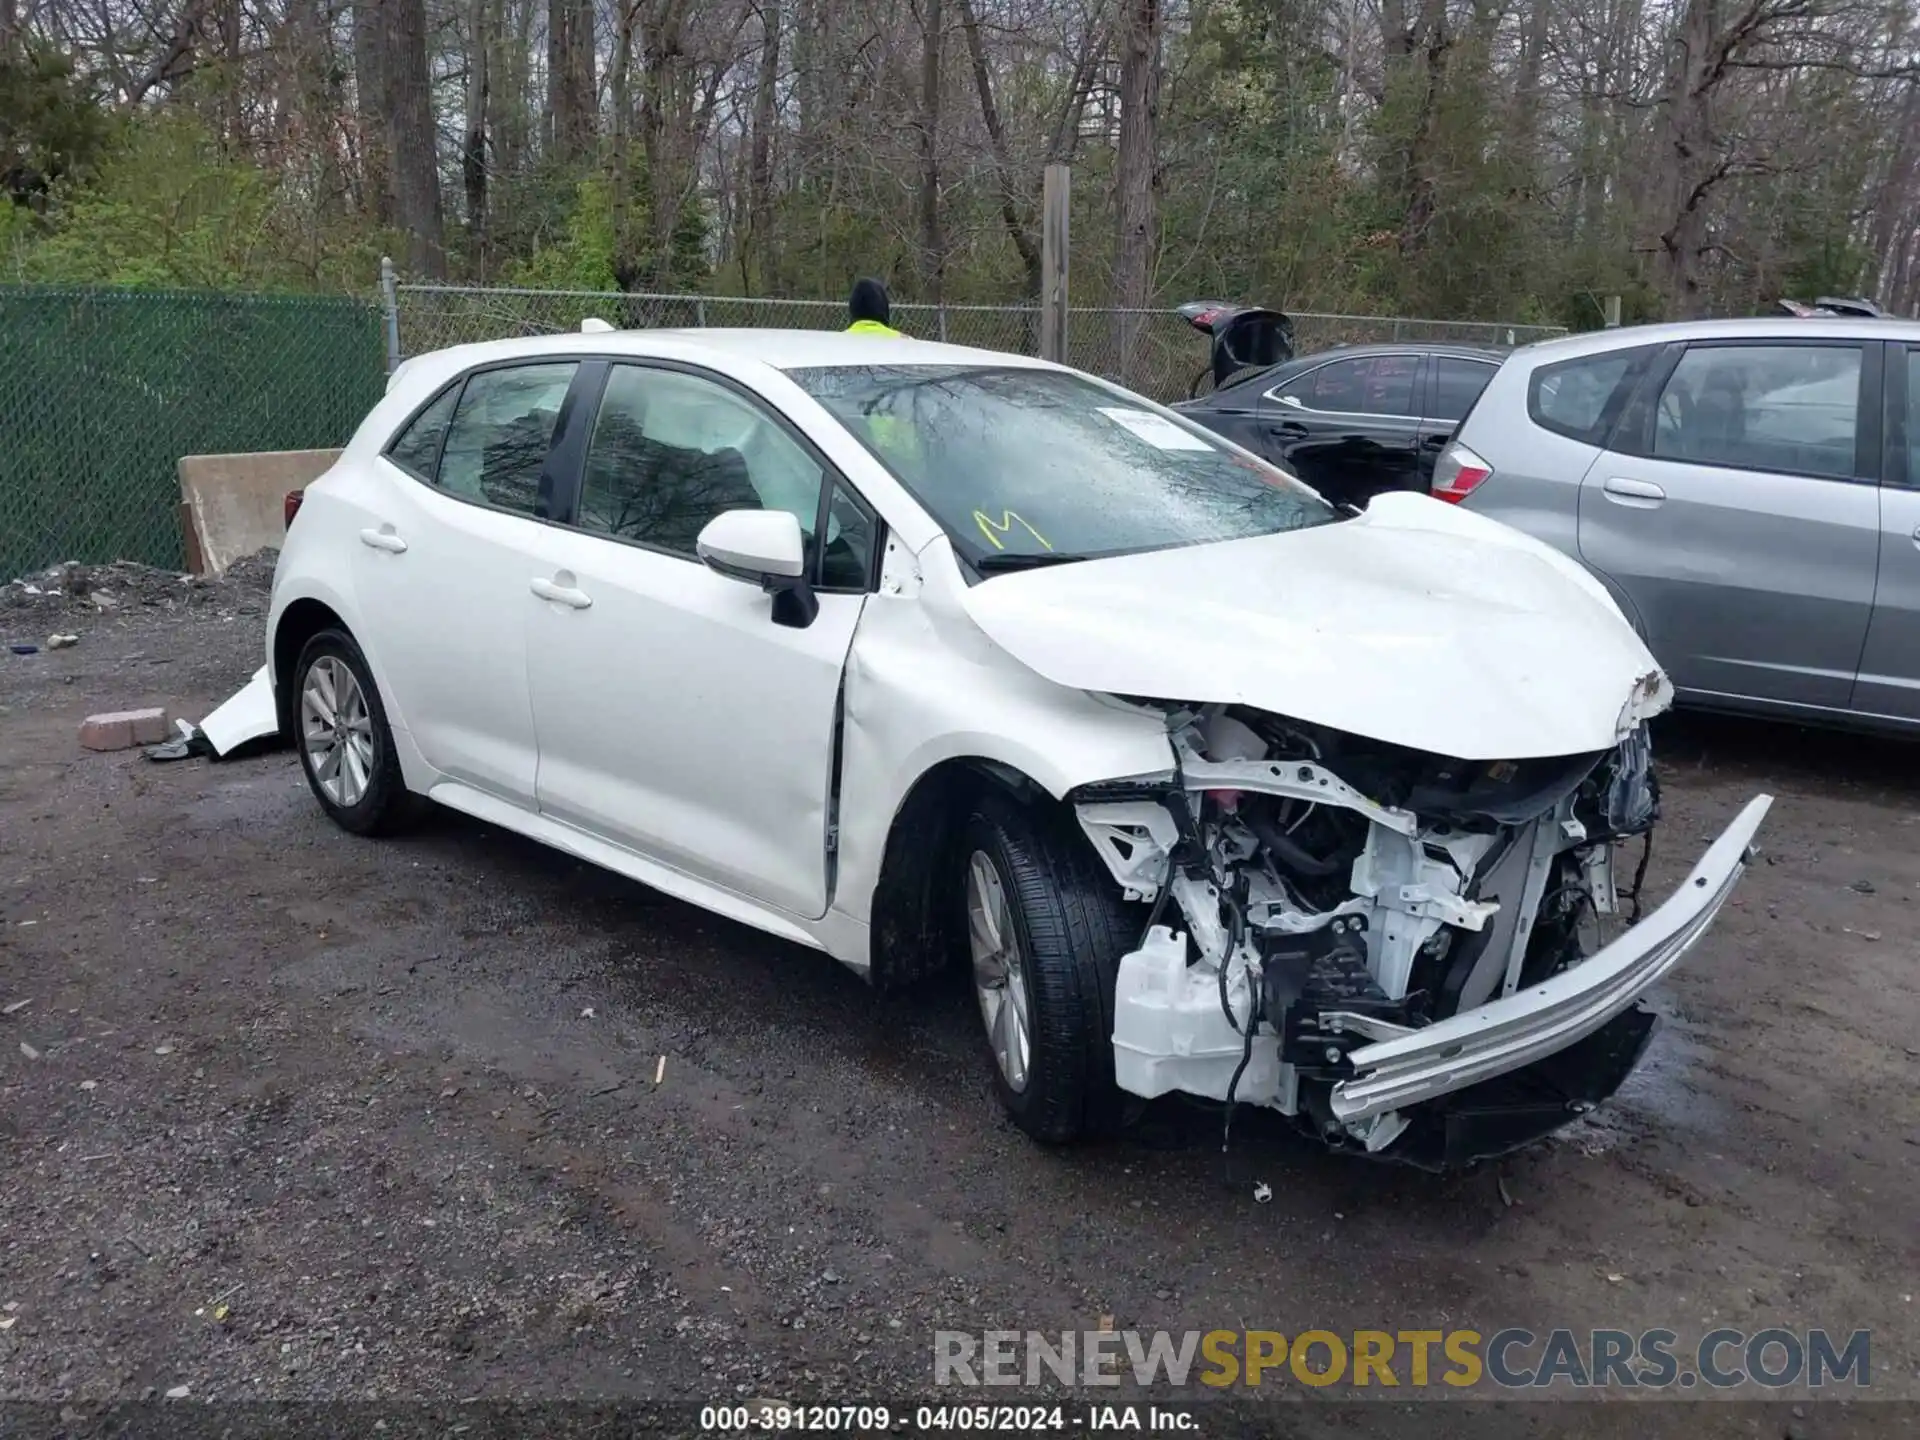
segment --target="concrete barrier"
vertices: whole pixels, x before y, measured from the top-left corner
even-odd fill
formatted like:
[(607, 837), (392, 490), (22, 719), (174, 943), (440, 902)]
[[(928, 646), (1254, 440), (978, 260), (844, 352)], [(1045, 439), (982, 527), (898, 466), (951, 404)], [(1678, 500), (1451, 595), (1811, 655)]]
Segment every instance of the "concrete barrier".
[(284, 500), (287, 492), (301, 488), (324, 473), (339, 456), (340, 450), (305, 450), (297, 451), (188, 456), (178, 461), (182, 521), (189, 568), (199, 574), (220, 574), (237, 559), (282, 544), (285, 535)]

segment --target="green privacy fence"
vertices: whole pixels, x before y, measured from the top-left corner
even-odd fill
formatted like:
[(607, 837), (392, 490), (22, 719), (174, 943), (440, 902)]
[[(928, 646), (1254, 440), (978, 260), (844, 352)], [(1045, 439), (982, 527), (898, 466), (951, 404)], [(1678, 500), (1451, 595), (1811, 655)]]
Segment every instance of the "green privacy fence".
[(61, 561), (103, 562), (127, 558), (170, 568), (183, 565), (176, 461), (189, 454), (335, 447), (343, 444), (383, 391), (385, 362), (379, 307), (350, 298), (0, 287), (0, 582)]

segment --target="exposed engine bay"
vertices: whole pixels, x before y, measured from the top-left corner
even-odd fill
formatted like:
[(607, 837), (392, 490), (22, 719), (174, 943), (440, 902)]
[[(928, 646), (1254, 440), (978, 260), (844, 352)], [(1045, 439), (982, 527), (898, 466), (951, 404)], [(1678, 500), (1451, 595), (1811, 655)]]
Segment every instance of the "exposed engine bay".
[[(1129, 898), (1152, 904), (1143, 939), (1119, 964), (1113, 1041), (1117, 1084), (1143, 1098), (1175, 1093), (1278, 1109), (1329, 1143), (1435, 1166), (1497, 1152), (1546, 1132), (1615, 1088), (1643, 1052), (1653, 1019), (1632, 1002), (1703, 931), (1725, 890), (1656, 956), (1653, 936), (1622, 960), (1634, 973), (1604, 991), (1545, 983), (1583, 965), (1635, 920), (1660, 803), (1644, 723), (1610, 752), (1508, 761), (1458, 761), (1238, 707), (1165, 707), (1177, 763), (1173, 775), (1104, 783), (1075, 792), (1078, 819)], [(1471, 1042), (1421, 1058), (1418, 1076), (1395, 1081), (1389, 1050), (1449, 1020), (1471, 1029)], [(1370, 1082), (1354, 1058), (1383, 1057)], [(1624, 859), (1635, 868), (1623, 888), (1615, 869)]]

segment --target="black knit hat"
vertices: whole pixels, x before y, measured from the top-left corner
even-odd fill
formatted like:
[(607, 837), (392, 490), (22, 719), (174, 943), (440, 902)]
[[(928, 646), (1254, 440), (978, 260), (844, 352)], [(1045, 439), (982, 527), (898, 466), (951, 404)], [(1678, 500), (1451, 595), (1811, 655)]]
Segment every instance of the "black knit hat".
[(884, 324), (890, 323), (890, 302), (886, 288), (879, 280), (871, 278), (860, 278), (853, 285), (848, 302), (850, 318), (853, 322), (874, 321)]

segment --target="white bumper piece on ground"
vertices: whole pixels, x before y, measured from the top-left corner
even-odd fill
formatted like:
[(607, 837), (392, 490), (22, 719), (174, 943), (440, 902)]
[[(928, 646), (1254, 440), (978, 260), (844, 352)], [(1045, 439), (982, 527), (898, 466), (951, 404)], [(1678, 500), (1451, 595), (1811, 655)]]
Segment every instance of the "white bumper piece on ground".
[(266, 666), (262, 666), (245, 686), (204, 718), (197, 728), (212, 747), (216, 755), (223, 756), (242, 744), (275, 735), (279, 729), (273, 691)]
[(1752, 799), (1697, 863), (1683, 884), (1650, 916), (1583, 962), (1540, 983), (1429, 1026), (1350, 1052), (1354, 1076), (1333, 1086), (1330, 1103), (1333, 1114), (1349, 1124), (1435, 1098), (1526, 1066), (1568, 1047), (1617, 1016), (1671, 970), (1704, 933), (1744, 873), (1755, 835), (1773, 800), (1763, 794)]

